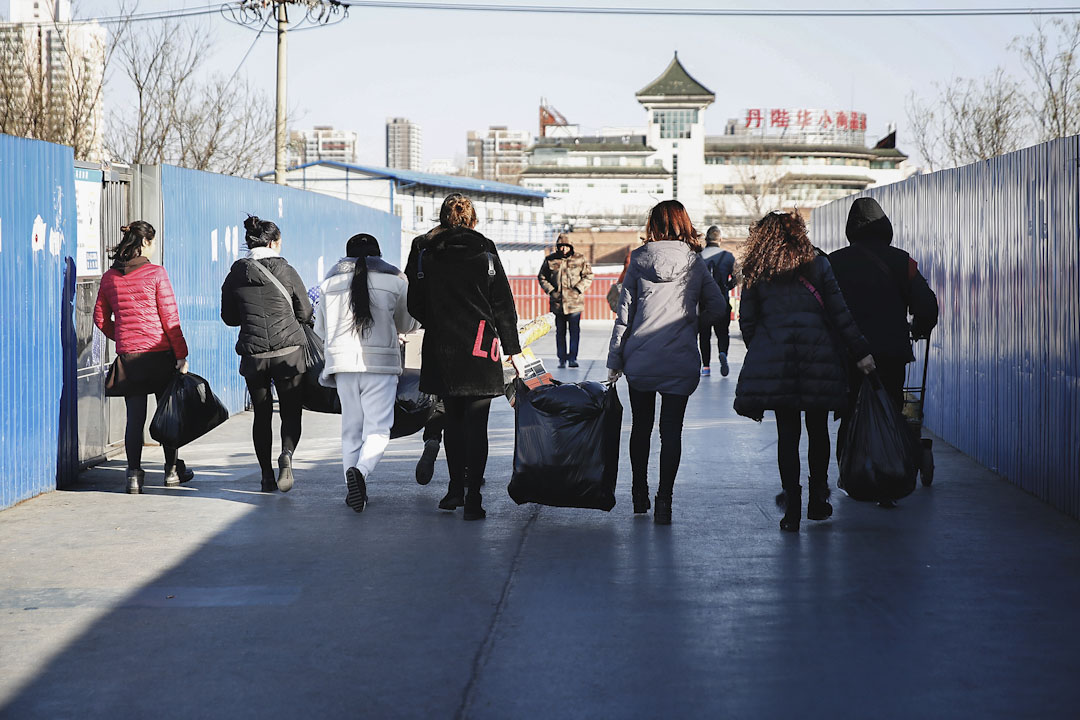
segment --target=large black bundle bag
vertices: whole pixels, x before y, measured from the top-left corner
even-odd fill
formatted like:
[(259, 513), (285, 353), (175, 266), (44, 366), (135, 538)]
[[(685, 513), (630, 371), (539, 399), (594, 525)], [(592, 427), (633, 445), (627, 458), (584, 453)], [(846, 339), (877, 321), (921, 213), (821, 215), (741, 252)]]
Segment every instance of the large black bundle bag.
[(846, 444), (839, 463), (840, 481), (843, 490), (853, 499), (873, 501), (896, 500), (905, 497), (915, 490), (918, 467), (918, 455), (903, 417), (886, 393), (876, 373), (870, 373), (863, 381), (846, 439)]
[(303, 408), (311, 411), (334, 414), (341, 414), (341, 408), (340, 399), (336, 388), (322, 386), (319, 381), (319, 377), (325, 365), (325, 359), (323, 347), (323, 341), (309, 325), (303, 325), (307, 337), (306, 356), (306, 371), (303, 378)]
[(230, 412), (214, 394), (205, 378), (189, 372), (185, 374), (176, 373), (170, 381), (151, 421), (150, 436), (165, 447), (181, 447), (204, 435), (227, 420)]
[(424, 427), (436, 411), (436, 400), (434, 396), (420, 391), (420, 370), (406, 368), (398, 378), (397, 394), (394, 409), (394, 420), (390, 435), (391, 439), (403, 437), (414, 434)]
[(530, 389), (520, 379), (515, 381), (515, 448), (513, 474), (508, 489), (510, 497), (519, 504), (533, 502), (550, 506), (588, 508), (608, 511), (614, 506), (623, 409), (615, 389), (596, 382), (569, 384), (555, 383)]

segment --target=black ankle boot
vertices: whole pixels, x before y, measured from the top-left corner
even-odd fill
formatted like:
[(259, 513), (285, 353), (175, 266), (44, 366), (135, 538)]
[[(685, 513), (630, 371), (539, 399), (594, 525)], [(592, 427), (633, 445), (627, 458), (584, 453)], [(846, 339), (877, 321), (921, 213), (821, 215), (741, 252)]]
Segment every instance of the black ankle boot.
[(470, 488), (464, 499), (464, 520), (469, 521), (484, 519), (486, 516), (486, 512), (482, 506), (482, 497), (481, 492), (477, 489)]
[(273, 471), (263, 472), (261, 479), (261, 492), (268, 493), (277, 491), (277, 483)]
[(290, 491), (294, 484), (294, 476), (292, 466), (292, 454), (283, 452), (278, 459), (279, 472), (277, 479), (277, 489), (284, 493)]
[(633, 512), (636, 514), (643, 514), (648, 512), (651, 507), (649, 496), (649, 491), (647, 483), (641, 482), (635, 482), (632, 486), (632, 494)]
[(654, 524), (663, 525), (670, 525), (672, 522), (672, 501), (671, 497), (664, 497), (659, 494), (657, 494), (654, 500), (655, 504), (654, 515)]
[(171, 467), (166, 464), (165, 471), (164, 485), (167, 487), (175, 487), (188, 482), (194, 478), (195, 473), (187, 467), (183, 460), (177, 460), (175, 465)]
[(816, 521), (824, 520), (830, 517), (833, 513), (833, 508), (829, 502), (830, 491), (827, 479), (819, 483), (811, 478), (809, 486), (809, 495), (807, 507), (807, 518)]
[(776, 501), (778, 506), (784, 509), (785, 513), (780, 522), (781, 531), (798, 532), (800, 528), (801, 514), (801, 485), (796, 487), (787, 489), (776, 497)]
[(127, 474), (127, 485), (126, 492), (129, 494), (141, 494), (144, 483), (145, 474), (143, 470), (139, 469), (128, 469)]
[(465, 504), (465, 496), (463, 486), (451, 480), (448, 487), (448, 490), (445, 496), (440, 500), (438, 505), (439, 509), (453, 511)]

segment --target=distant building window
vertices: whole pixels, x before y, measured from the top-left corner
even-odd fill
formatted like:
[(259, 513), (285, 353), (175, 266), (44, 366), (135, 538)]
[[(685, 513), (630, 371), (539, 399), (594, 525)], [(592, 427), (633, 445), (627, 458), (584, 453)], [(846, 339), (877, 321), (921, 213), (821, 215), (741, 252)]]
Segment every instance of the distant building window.
[(416, 224), (422, 224), (424, 221), (424, 210), (423, 206), (419, 205), (414, 208), (414, 216)]
[(723, 156), (706, 156), (706, 164), (721, 165), (728, 164), (728, 159)]
[(399, 217), (403, 216), (402, 215), (402, 206), (399, 204), (395, 204), (394, 207), (394, 214)]
[(567, 194), (570, 192), (569, 183), (556, 183), (554, 188), (554, 192), (560, 194)]
[(690, 138), (691, 126), (698, 122), (698, 109), (680, 109), (678, 110), (655, 110), (653, 118), (654, 122), (660, 125), (660, 138), (667, 139)]
[(628, 194), (629, 192), (629, 188), (628, 184), (621, 184), (620, 187), (620, 193), (624, 194)]

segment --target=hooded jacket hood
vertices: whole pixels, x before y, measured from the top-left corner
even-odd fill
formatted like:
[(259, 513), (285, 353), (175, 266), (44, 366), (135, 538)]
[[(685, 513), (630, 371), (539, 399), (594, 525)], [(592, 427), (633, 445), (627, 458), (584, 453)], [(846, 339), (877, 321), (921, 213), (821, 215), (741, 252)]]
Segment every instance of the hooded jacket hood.
[(429, 239), (424, 248), (426, 252), (440, 253), (456, 259), (463, 259), (489, 252), (491, 245), (490, 241), (482, 234), (474, 230), (462, 227), (454, 227), (437, 233), (429, 234)]
[[(401, 275), (400, 270), (380, 257), (368, 256), (366, 260), (368, 271), (372, 272), (395, 275)], [(352, 275), (354, 270), (356, 258), (344, 257), (339, 260), (330, 270), (326, 275), (327, 278), (345, 274)]]
[(556, 247), (556, 255), (558, 255), (560, 247), (566, 247), (570, 250), (566, 253), (566, 257), (572, 256), (574, 253), (574, 246), (568, 241), (563, 241), (557, 242)]
[(672, 282), (686, 275), (695, 257), (695, 253), (686, 243), (676, 240), (651, 241), (642, 246), (642, 251), (632, 256), (641, 277), (646, 280), (654, 282)]
[(890, 221), (876, 200), (872, 198), (858, 198), (852, 204), (846, 226), (846, 234), (850, 243), (857, 243), (864, 242), (886, 246), (891, 244), (893, 236), (893, 229)]

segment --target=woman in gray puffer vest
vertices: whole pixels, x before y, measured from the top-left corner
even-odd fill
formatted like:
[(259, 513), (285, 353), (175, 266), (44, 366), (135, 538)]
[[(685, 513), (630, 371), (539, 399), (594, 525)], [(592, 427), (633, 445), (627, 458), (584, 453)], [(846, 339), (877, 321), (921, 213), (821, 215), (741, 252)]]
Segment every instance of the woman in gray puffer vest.
[(682, 204), (675, 200), (661, 202), (650, 211), (646, 232), (646, 244), (632, 252), (620, 298), (608, 355), (609, 381), (626, 374), (632, 413), (630, 452), (633, 479), (632, 494), (634, 513), (646, 513), (650, 508), (647, 472), (657, 393), (662, 397), (659, 427), (661, 442), (659, 487), (655, 498), (654, 523), (670, 525), (673, 486), (681, 456), (681, 433), (686, 406), (700, 379), (701, 359), (698, 344), (699, 306), (705, 321), (713, 322), (727, 311), (727, 300), (700, 257), (701, 239)]
[(779, 527), (787, 532), (800, 530), (801, 498), (799, 446), (803, 411), (808, 438), (809, 492), (807, 519), (822, 520), (832, 515), (827, 478), (830, 450), (827, 412), (847, 407), (847, 367), (844, 355), (845, 349), (864, 373), (875, 368), (868, 344), (851, 316), (827, 258), (810, 243), (803, 219), (795, 213), (772, 212), (751, 227), (742, 264), (744, 288), (740, 305), (740, 327), (747, 351), (737, 385), (734, 408), (738, 414), (760, 421), (767, 409), (775, 412), (778, 440), (778, 462), (783, 491), (776, 501), (786, 510)]

